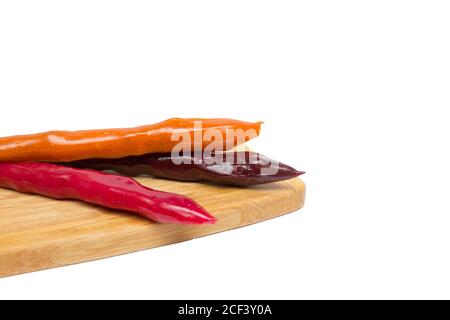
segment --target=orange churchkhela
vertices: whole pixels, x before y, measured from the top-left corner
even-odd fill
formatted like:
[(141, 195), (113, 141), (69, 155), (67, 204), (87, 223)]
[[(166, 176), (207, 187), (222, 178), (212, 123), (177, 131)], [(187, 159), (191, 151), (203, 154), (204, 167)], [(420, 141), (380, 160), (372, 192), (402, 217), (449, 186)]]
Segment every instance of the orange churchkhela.
[[(223, 140), (223, 149), (227, 150), (258, 135), (260, 130), (261, 122), (253, 123), (230, 119), (173, 118), (156, 124), (126, 129), (110, 129), (75, 131), (53, 131), (35, 134), (0, 138), (0, 161), (34, 161), (65, 162), (95, 158), (117, 158), (162, 152), (171, 152), (181, 141), (173, 138), (173, 134), (186, 135), (190, 138), (194, 149), (205, 148), (213, 139), (205, 139), (205, 133), (212, 129), (217, 133), (221, 133)], [(250, 131), (254, 134), (242, 137), (234, 136), (231, 144), (226, 140), (227, 132), (246, 132)], [(200, 144), (194, 143), (199, 136), (201, 140)]]

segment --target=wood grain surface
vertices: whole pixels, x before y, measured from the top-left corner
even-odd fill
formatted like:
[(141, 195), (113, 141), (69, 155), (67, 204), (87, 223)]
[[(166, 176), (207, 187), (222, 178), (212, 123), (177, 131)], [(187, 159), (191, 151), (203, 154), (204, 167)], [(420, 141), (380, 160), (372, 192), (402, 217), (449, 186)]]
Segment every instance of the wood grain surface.
[(7, 276), (109, 257), (170, 244), (244, 226), (292, 212), (302, 207), (304, 203), (305, 187), (302, 181), (298, 179), (247, 188), (226, 187), (197, 183), (186, 183), (150, 178), (138, 178), (140, 182), (147, 186), (161, 190), (183, 194), (196, 200), (219, 220), (216, 225), (196, 226), (164, 225), (154, 223), (127, 213), (105, 209), (75, 201), (67, 201), (53, 200), (38, 196), (21, 194), (10, 190), (0, 189), (0, 277)]

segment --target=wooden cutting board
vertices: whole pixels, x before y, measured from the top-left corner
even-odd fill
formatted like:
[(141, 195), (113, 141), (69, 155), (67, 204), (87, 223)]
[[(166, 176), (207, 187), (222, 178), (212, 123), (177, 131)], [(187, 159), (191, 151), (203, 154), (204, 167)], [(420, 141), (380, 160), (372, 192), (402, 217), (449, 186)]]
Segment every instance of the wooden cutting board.
[(304, 205), (305, 185), (298, 179), (247, 188), (217, 186), (197, 183), (186, 183), (150, 178), (139, 178), (138, 180), (145, 185), (156, 189), (183, 194), (194, 199), (219, 219), (216, 225), (196, 226), (166, 225), (153, 223), (145, 219), (121, 212), (105, 209), (75, 201), (58, 201), (38, 196), (21, 194), (10, 190), (0, 189), (0, 277), (50, 268), (113, 256), (166, 245), (248, 225), (295, 211)]

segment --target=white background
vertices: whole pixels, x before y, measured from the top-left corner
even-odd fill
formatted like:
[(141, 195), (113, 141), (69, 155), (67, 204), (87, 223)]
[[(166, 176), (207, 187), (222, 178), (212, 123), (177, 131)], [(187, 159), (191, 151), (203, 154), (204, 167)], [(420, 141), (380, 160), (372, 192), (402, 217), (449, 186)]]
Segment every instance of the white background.
[(245, 228), (171, 246), (89, 263), (0, 279), (0, 298), (345, 298), (450, 298), (449, 109), (450, 105), (450, 5), (447, 1), (98, 1), (2, 1), (0, 5), (0, 136), (54, 129), (125, 127), (155, 122), (171, 117), (228, 117), (251, 121), (262, 120), (266, 122), (261, 136), (250, 145), (259, 151), (307, 172), (304, 177), (308, 190), (306, 207), (291, 215)]

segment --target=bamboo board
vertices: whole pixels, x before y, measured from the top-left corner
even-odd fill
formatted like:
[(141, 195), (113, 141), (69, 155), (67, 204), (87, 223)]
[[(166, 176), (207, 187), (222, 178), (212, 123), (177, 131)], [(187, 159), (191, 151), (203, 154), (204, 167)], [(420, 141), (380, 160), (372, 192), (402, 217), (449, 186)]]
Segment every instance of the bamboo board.
[(304, 205), (305, 184), (299, 179), (246, 188), (227, 187), (195, 183), (186, 183), (150, 178), (140, 178), (136, 180), (147, 186), (164, 191), (180, 193), (191, 197), (219, 219), (216, 225), (196, 226), (162, 225), (126, 213), (105, 209), (75, 201), (58, 201), (38, 196), (21, 194), (10, 190), (0, 189), (0, 277), (40, 270), (109, 257), (179, 242), (256, 223), (295, 211)]

